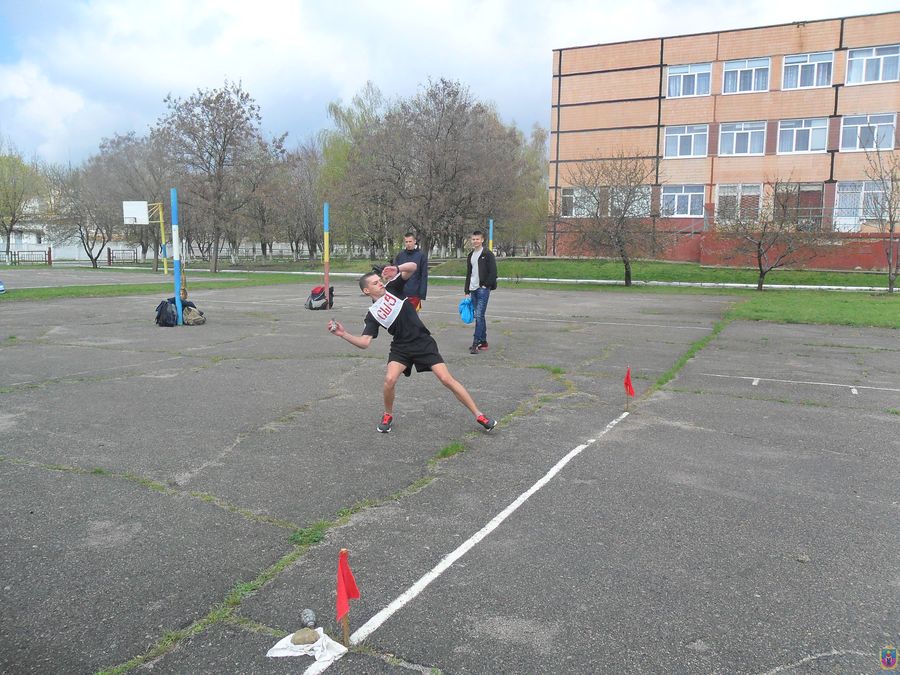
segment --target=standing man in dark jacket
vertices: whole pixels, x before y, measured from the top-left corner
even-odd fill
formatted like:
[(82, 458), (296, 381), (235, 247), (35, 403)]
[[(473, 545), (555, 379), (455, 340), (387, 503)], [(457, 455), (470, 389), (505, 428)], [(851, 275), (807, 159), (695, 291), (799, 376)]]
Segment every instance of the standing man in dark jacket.
[(488, 347), (486, 327), (485, 313), (491, 291), (497, 288), (497, 268), (495, 256), (488, 248), (484, 247), (484, 233), (478, 229), (471, 234), (472, 253), (467, 257), (467, 271), (465, 283), (465, 292), (470, 296), (475, 317), (475, 331), (470, 354), (476, 354), (480, 351), (487, 351)]
[(417, 311), (421, 310), (422, 301), (426, 300), (428, 275), (427, 256), (418, 248), (416, 236), (411, 232), (407, 232), (404, 236), (404, 248), (395, 257), (393, 263), (395, 267), (408, 262), (414, 262), (417, 266), (416, 270), (405, 282), (403, 290), (407, 300)]

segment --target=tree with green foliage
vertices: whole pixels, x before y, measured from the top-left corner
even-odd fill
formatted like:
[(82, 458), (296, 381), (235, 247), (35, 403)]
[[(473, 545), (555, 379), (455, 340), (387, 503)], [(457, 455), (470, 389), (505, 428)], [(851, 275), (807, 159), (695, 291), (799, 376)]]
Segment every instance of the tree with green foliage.
[(44, 194), (46, 186), (41, 173), (35, 162), (26, 162), (16, 148), (0, 143), (0, 228), (5, 240), (5, 252), (8, 259), (11, 249), (11, 244), (13, 233), (16, 227), (37, 215), (36, 202)]

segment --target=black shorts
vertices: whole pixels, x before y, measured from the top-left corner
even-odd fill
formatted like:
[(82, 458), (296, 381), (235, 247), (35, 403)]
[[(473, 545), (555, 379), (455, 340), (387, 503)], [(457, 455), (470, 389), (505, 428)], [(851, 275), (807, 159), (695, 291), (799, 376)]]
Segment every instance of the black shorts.
[(424, 345), (417, 349), (412, 349), (396, 348), (392, 345), (389, 354), (388, 362), (397, 362), (405, 365), (404, 376), (410, 377), (414, 365), (417, 372), (429, 371), (433, 365), (444, 363), (444, 360), (438, 351), (436, 342), (430, 339), (430, 345)]

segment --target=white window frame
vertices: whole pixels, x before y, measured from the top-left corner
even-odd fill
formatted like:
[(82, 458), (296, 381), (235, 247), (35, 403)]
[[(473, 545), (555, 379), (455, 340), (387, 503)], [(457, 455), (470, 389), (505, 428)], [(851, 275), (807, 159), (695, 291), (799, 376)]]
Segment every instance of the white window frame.
[[(720, 128), (718, 152), (719, 156), (761, 156), (765, 154), (766, 138), (766, 122), (751, 122), (720, 123)], [(754, 137), (762, 139), (760, 152), (751, 152)], [(747, 148), (746, 152), (736, 152), (739, 141), (746, 137)], [(726, 134), (731, 137), (731, 152), (723, 152)]]
[[(769, 73), (771, 64), (770, 57), (761, 58), (726, 61), (723, 68), (723, 80), (722, 93), (726, 95), (763, 92), (769, 91), (770, 81)], [(728, 73), (737, 72), (735, 79), (735, 88), (732, 92), (728, 90)], [(765, 88), (757, 88), (757, 81), (761, 71), (765, 71)], [(751, 88), (742, 88), (742, 80), (745, 73), (749, 73)]]
[[(757, 183), (751, 184), (719, 184), (716, 188), (716, 216), (718, 221), (720, 214), (720, 202), (722, 196), (736, 197), (738, 210), (740, 211), (743, 197), (752, 195), (757, 197), (757, 201), (756, 212), (754, 217), (758, 219), (760, 215), (762, 203), (762, 185)], [(723, 195), (723, 190), (730, 191), (733, 189), (733, 194), (729, 194)], [(745, 217), (741, 213), (740, 218)]]
[[(833, 221), (835, 229), (840, 231), (851, 232), (859, 231), (862, 223), (871, 220), (878, 220), (878, 215), (870, 210), (873, 206), (877, 207), (879, 199), (883, 199), (883, 186), (877, 181), (864, 181), (842, 181), (837, 184), (835, 194), (835, 204)], [(856, 203), (849, 206), (841, 205), (841, 197), (845, 197), (845, 205), (849, 200), (851, 195), (857, 195)]]
[[(827, 152), (828, 138), (828, 118), (805, 118), (799, 119), (779, 120), (777, 154), (781, 155), (788, 154), (819, 154)], [(782, 144), (783, 135), (789, 131), (792, 139), (790, 151), (783, 149)], [(798, 137), (807, 139), (809, 149), (803, 150), (796, 150)], [(821, 138), (821, 149), (813, 149), (814, 141), (817, 137)]]
[[(663, 185), (661, 189), (661, 204), (663, 216), (669, 218), (702, 218), (704, 214), (705, 194), (705, 186), (701, 184), (684, 184), (682, 185)], [(692, 213), (693, 207), (699, 202), (699, 213)], [(674, 205), (674, 209), (667, 208), (667, 201)], [(686, 213), (683, 207), (679, 213), (679, 206), (687, 206)]]
[[(900, 80), (900, 44), (847, 50), (847, 64), (846, 85), (853, 86), (883, 82), (891, 82)], [(893, 69), (893, 77), (885, 77), (886, 64), (889, 71)], [(877, 78), (867, 78), (873, 69), (877, 69)]]
[[(664, 137), (664, 159), (677, 159), (706, 157), (708, 152), (708, 146), (709, 124), (691, 125), (667, 126)], [(690, 152), (682, 154), (683, 141), (690, 137)], [(670, 139), (675, 139), (676, 154), (669, 154)], [(698, 152), (701, 138), (702, 136), (702, 153)]]
[[(817, 52), (800, 54), (786, 55), (783, 62), (782, 85), (782, 90), (808, 89), (830, 87), (832, 83), (834, 54), (830, 52)], [(797, 86), (787, 86), (789, 69), (797, 69)], [(803, 85), (803, 74), (812, 72), (813, 84)], [(819, 84), (821, 71), (825, 69), (827, 65), (827, 83)]]
[[(710, 95), (711, 87), (711, 63), (698, 63), (670, 66), (668, 67), (667, 76), (666, 98), (683, 98), (705, 96)], [(684, 94), (684, 83), (692, 79), (693, 80), (695, 93), (691, 94)], [(706, 92), (698, 93), (698, 85), (704, 72), (707, 75), (706, 80)], [(672, 87), (672, 81), (677, 77), (679, 93), (674, 95), (670, 94)]]
[[(867, 150), (893, 150), (896, 131), (896, 113), (873, 113), (875, 114), (845, 115), (842, 120), (840, 152), (863, 152)], [(872, 129), (872, 146), (864, 145), (860, 134), (863, 129)], [(882, 127), (888, 130), (887, 137), (891, 145), (878, 145), (878, 139), (882, 132)], [(847, 136), (852, 136), (854, 145), (849, 145)], [(865, 124), (860, 123), (865, 118)]]

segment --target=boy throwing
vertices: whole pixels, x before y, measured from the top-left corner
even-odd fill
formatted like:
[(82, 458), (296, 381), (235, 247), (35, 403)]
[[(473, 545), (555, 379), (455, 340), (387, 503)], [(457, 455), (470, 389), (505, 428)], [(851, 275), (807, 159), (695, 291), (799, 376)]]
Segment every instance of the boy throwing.
[(417, 265), (413, 262), (407, 262), (397, 266), (388, 266), (383, 269), (381, 278), (376, 272), (365, 273), (358, 281), (363, 294), (371, 297), (372, 305), (365, 316), (365, 326), (361, 336), (355, 336), (346, 331), (341, 323), (331, 320), (328, 326), (330, 332), (361, 349), (366, 349), (383, 327), (392, 337), (383, 389), (384, 405), (384, 415), (376, 430), (382, 433), (389, 433), (392, 429), (395, 388), (400, 375), (410, 376), (414, 365), (418, 373), (429, 369), (475, 417), (475, 421), (487, 431), (491, 431), (497, 424), (496, 420), (483, 415), (463, 385), (453, 378), (438, 350), (436, 342), (403, 292), (404, 282), (416, 271)]

